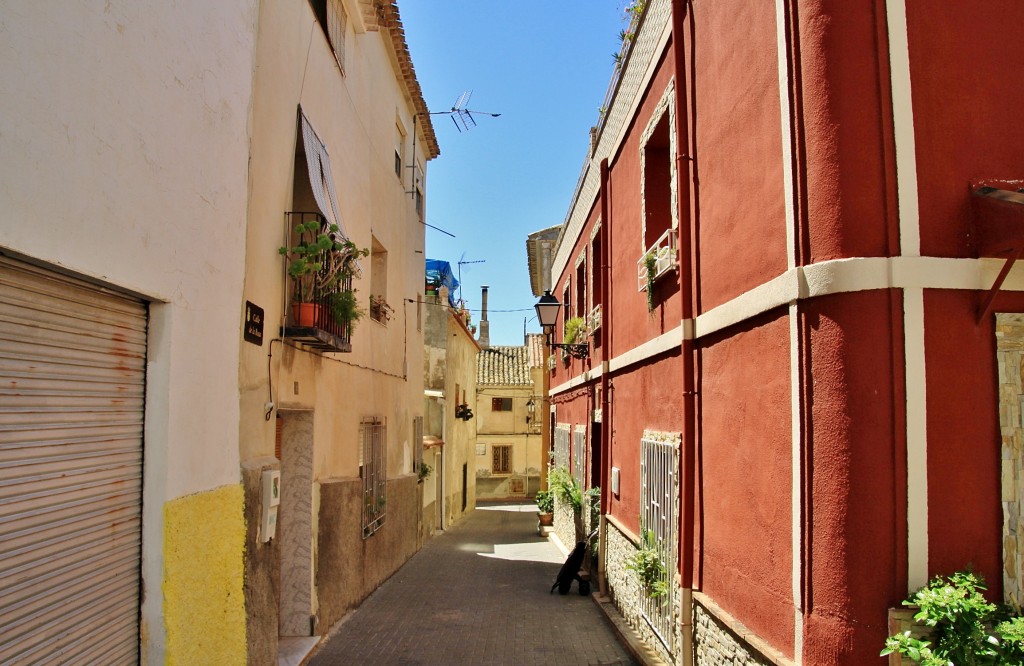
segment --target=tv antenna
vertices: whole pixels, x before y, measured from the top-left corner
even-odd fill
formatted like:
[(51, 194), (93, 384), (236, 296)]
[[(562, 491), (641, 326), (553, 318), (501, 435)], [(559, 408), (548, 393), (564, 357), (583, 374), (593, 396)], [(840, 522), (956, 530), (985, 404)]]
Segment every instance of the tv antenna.
[(449, 115), (452, 119), (456, 127), (460, 132), (467, 131), (478, 124), (475, 121), (473, 114), (487, 115), (493, 117), (499, 117), (501, 113), (486, 112), (473, 110), (466, 108), (468, 104), (473, 91), (471, 90), (462, 93), (450, 110), (439, 112), (430, 112), (431, 115)]
[(463, 264), (474, 264), (485, 263), (487, 260), (465, 260), (461, 259), (457, 263), (458, 270), (459, 292), (459, 296), (461, 301), (462, 282), (461, 273), (461, 268)]

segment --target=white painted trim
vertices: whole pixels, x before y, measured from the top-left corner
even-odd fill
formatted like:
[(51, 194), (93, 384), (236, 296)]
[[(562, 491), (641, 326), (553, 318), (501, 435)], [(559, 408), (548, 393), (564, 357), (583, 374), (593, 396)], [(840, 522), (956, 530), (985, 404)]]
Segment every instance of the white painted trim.
[(924, 343), (924, 319), (923, 288), (908, 288), (903, 291), (906, 376), (907, 459), (907, 518), (908, 560), (908, 592), (924, 586), (928, 579), (928, 516), (926, 370)]
[(905, 0), (886, 0), (886, 15), (888, 32), (893, 121), (898, 187), (897, 191), (899, 214), (901, 255), (906, 256), (921, 256), (920, 240), (918, 186), (916, 164), (916, 145), (914, 129), (909, 50)]
[(802, 663), (803, 636), (802, 559), (803, 526), (802, 513), (802, 446), (803, 438), (800, 395), (801, 378), (800, 373), (798, 304), (794, 302), (789, 307), (790, 357), (791, 412), (791, 563), (792, 596), (795, 616), (794, 625), (794, 657), (797, 664)]
[[(681, 346), (683, 339), (699, 339), (777, 308), (808, 298), (868, 290), (891, 289), (940, 289), (980, 291), (989, 289), (1004, 264), (1004, 259), (964, 259), (925, 257), (903, 257), (885, 258), (868, 257), (827, 261), (792, 269), (691, 320), (610, 360), (610, 370), (614, 372)], [(1024, 291), (1024, 262), (1017, 262), (1001, 287), (1001, 291)], [(553, 393), (574, 388), (600, 375), (600, 370), (591, 370), (588, 379), (577, 378), (558, 387)]]
[(785, 10), (784, 11), (785, 0), (776, 0), (776, 25), (781, 132), (784, 198), (786, 227), (787, 257), (787, 268), (796, 267), (795, 247), (796, 231), (793, 174), (791, 111), (789, 92), (788, 51), (786, 41)]
[(612, 359), (609, 364), (611, 371), (615, 372), (629, 366), (668, 351), (681, 349), (683, 338), (683, 326), (681, 325), (659, 336), (648, 341), (632, 350)]
[(587, 371), (562, 384), (549, 389), (549, 395), (556, 395), (577, 388), (601, 377), (605, 363), (598, 367)]

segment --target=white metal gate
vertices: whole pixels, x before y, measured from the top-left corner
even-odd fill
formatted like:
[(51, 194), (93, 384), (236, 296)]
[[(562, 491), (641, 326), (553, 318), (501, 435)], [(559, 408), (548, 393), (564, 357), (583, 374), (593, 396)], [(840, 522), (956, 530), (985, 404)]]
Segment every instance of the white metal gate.
[(641, 604), (642, 615), (670, 652), (674, 653), (675, 645), (673, 620), (672, 583), (677, 566), (676, 561), (678, 530), (678, 468), (677, 447), (672, 443), (645, 437), (641, 441), (641, 530), (648, 532), (655, 541), (661, 560), (665, 566), (662, 581), (668, 594), (654, 598), (642, 595)]
[(142, 449), (147, 310), (144, 303), (52, 272), (0, 257), (0, 664), (44, 663), (107, 664), (138, 662), (141, 532)]

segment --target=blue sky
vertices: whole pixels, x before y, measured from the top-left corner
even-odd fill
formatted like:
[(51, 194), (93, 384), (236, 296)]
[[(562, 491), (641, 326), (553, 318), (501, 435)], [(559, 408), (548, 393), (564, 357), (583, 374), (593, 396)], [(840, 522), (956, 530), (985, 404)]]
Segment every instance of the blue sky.
[(563, 222), (588, 148), (589, 128), (596, 123), (613, 70), (612, 54), (619, 49), (625, 0), (564, 0), (544, 3), (509, 0), (400, 0), (399, 8), (413, 62), (429, 110), (448, 111), (463, 91), (473, 90), (468, 109), (501, 113), (500, 117), (477, 116), (477, 126), (461, 134), (447, 115), (432, 116), (442, 155), (427, 166), (427, 223), (456, 235), (455, 239), (428, 227), (426, 231), (426, 257), (449, 261), (458, 278), (460, 261), (484, 262), (461, 265), (462, 294), (476, 324), (479, 320), (481, 285), (489, 285), (490, 340), (493, 345), (522, 345), (525, 319), (528, 332), (540, 332), (532, 311), (536, 299), (530, 290), (525, 243), (528, 234)]

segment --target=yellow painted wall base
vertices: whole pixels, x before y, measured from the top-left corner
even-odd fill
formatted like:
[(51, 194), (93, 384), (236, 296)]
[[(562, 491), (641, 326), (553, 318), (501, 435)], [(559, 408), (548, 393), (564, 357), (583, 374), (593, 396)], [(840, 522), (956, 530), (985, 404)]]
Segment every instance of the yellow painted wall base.
[(223, 487), (210, 491), (177, 499), (164, 504), (164, 618), (166, 629), (166, 664), (216, 664), (220, 666), (246, 663), (246, 619), (243, 587), (245, 532), (243, 512), (244, 495), (242, 485)]

